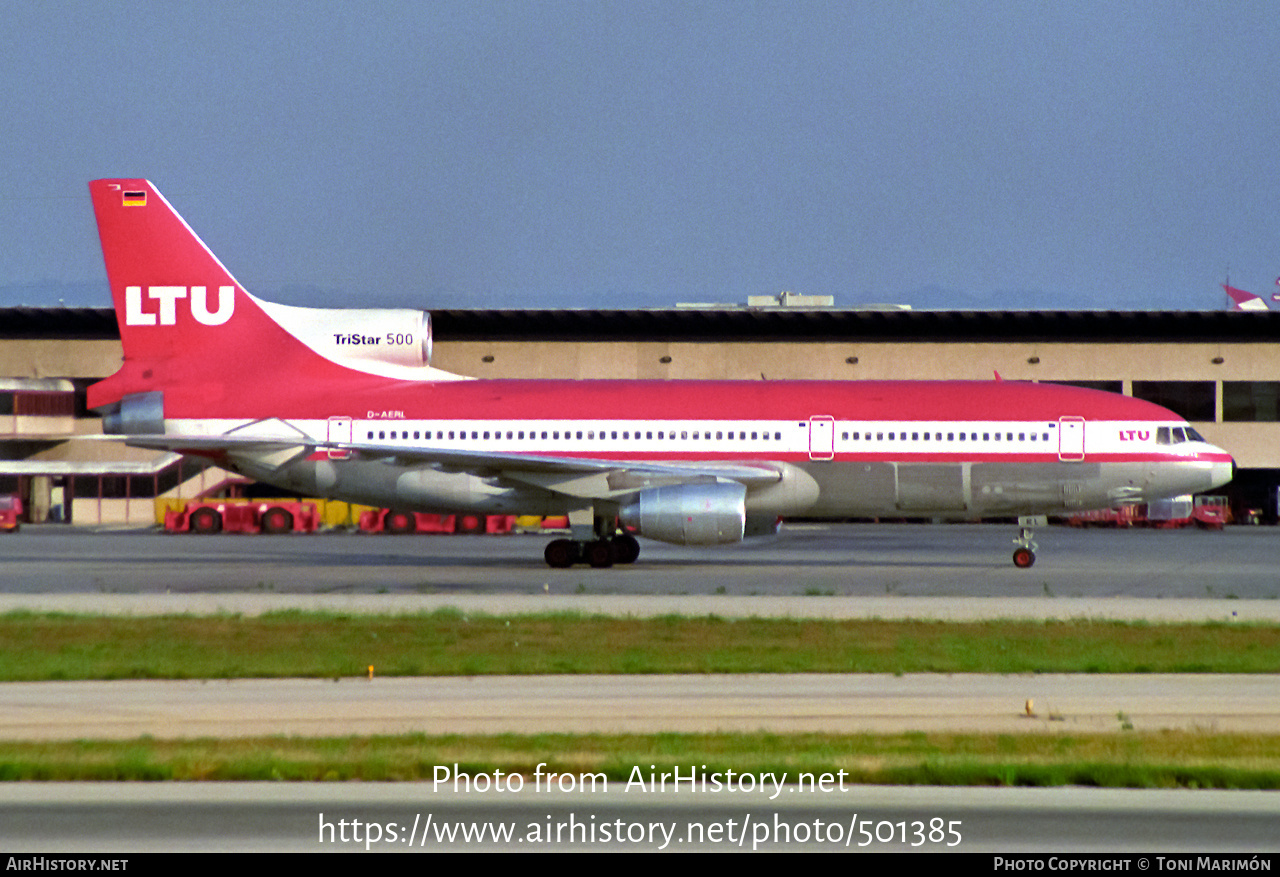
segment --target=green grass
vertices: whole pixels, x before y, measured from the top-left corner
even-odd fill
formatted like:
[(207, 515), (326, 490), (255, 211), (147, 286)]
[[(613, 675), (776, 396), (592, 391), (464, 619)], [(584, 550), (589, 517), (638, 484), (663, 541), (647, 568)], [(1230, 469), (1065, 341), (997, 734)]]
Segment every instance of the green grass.
[(1280, 673), (1280, 626), (1261, 624), (1156, 624), (1082, 620), (959, 622), (678, 617), (647, 619), (596, 617), (572, 614), (505, 617), (470, 615), (448, 610), (419, 615), (375, 616), (288, 611), (255, 617), (209, 616), (105, 617), (25, 613), (0, 615), (0, 681), (141, 678), (332, 677), (364, 675), (371, 664), (381, 676), (422, 675), (802, 672), (937, 673)]
[(406, 781), (435, 779), (437, 765), (477, 773), (519, 773), (530, 786), (539, 763), (544, 773), (604, 775), (611, 789), (624, 786), (637, 766), (645, 777), (679, 767), (686, 777), (694, 766), (699, 772), (784, 773), (794, 783), (803, 771), (816, 779), (828, 773), (828, 783), (1017, 786), (1085, 785), (1106, 787), (1280, 789), (1280, 736), (1171, 732), (1059, 735), (892, 734), (888, 735), (748, 734), (397, 736), (163, 741), (146, 738), (122, 742), (0, 743), (0, 780), (156, 781), (161, 780)]
[[(127, 618), (25, 613), (0, 615), (0, 681), (137, 678), (320, 677), (361, 676), (371, 664), (378, 675), (530, 674), (534, 673), (909, 672), (1143, 672), (1266, 673), (1280, 671), (1280, 626), (1253, 624), (1163, 625), (1098, 621), (1000, 622), (852, 621), (701, 617), (640, 619), (563, 615), (494, 617), (449, 610), (420, 615), (374, 616), (289, 611), (256, 617), (228, 615)], [(458, 764), (473, 773), (550, 771), (571, 774), (603, 772), (611, 784), (624, 784), (633, 768), (722, 770), (843, 775), (845, 784), (1058, 785), (1280, 789), (1280, 735), (1126, 731), (1109, 734), (888, 734), (884, 735), (744, 734), (405, 736), (44, 742), (0, 742), (0, 780), (432, 780), (437, 766)]]

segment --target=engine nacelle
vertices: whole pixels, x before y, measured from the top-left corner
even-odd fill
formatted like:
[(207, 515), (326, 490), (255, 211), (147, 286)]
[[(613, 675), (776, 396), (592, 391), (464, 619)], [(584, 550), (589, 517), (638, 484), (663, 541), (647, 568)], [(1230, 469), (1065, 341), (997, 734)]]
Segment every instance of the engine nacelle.
[(735, 543), (742, 540), (746, 521), (745, 503), (746, 487), (740, 483), (728, 482), (687, 484), (658, 487), (640, 491), (635, 498), (621, 509), (619, 517), (621, 522), (643, 536), (665, 542), (688, 545), (701, 545)]
[(331, 361), (367, 371), (369, 364), (383, 364), (395, 367), (422, 368), (430, 365), (432, 353), (432, 332), (429, 312), (408, 309), (329, 309), (296, 307), (258, 301), (264, 311), (284, 329), (312, 350)]

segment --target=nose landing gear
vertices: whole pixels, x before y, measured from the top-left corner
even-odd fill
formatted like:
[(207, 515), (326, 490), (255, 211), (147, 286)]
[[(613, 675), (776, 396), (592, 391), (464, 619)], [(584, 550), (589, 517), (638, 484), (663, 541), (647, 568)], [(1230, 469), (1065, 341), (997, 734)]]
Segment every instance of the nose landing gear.
[(1035, 552), (1038, 546), (1034, 539), (1033, 526), (1047, 526), (1047, 516), (1024, 516), (1019, 518), (1020, 535), (1012, 541), (1017, 547), (1013, 553), (1013, 564), (1020, 569), (1030, 568), (1036, 560)]

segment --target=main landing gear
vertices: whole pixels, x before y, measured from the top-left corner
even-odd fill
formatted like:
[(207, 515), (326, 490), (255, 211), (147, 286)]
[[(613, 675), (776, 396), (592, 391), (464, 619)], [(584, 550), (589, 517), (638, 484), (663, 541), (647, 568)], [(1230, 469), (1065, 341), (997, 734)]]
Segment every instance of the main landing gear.
[(633, 563), (639, 555), (640, 547), (635, 537), (625, 533), (620, 533), (604, 538), (599, 538), (589, 541), (577, 541), (569, 539), (557, 539), (547, 545), (544, 554), (547, 564), (554, 568), (567, 568), (579, 562), (585, 563), (595, 568), (608, 568), (615, 564), (626, 564)]
[(1029, 568), (1035, 563), (1035, 550), (1039, 547), (1034, 540), (1033, 526), (1047, 526), (1047, 516), (1024, 516), (1019, 518), (1020, 535), (1012, 541), (1017, 547), (1013, 553), (1013, 562), (1016, 567), (1023, 569)]

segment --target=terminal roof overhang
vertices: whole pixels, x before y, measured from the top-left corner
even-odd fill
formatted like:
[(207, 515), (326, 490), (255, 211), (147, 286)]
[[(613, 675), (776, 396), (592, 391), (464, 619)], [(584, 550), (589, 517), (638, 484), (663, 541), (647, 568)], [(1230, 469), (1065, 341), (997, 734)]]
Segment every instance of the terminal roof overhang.
[[(825, 309), (704, 309), (675, 308), (634, 310), (545, 309), (505, 310), (431, 310), (435, 341), (613, 342), (618, 341), (761, 342), (793, 341), (1158, 343), (1179, 342), (1251, 343), (1280, 342), (1280, 311), (1258, 312), (1216, 311), (868, 311)], [(107, 308), (0, 308), (0, 339), (118, 339), (114, 312)]]

